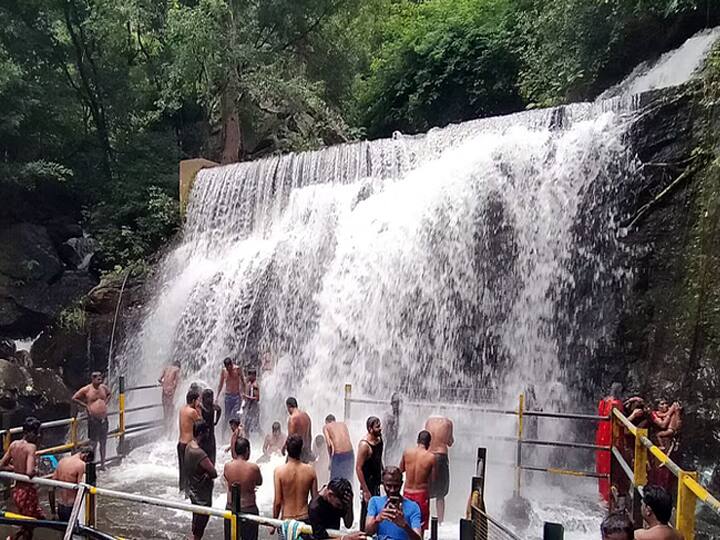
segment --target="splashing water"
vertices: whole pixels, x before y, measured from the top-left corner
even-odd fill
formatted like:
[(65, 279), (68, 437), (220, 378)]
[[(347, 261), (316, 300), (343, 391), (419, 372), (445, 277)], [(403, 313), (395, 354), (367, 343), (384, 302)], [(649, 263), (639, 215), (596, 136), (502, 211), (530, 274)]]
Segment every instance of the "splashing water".
[[(262, 423), (267, 432), (270, 422), (284, 418), (283, 399), (294, 394), (314, 419), (315, 432), (326, 413), (341, 414), (343, 384), (352, 382), (355, 393), (383, 399), (400, 387), (406, 397), (436, 401), (441, 389), (466, 387), (485, 388), (497, 404), (510, 407), (518, 393), (533, 385), (539, 407), (569, 406), (583, 371), (597, 345), (612, 331), (612, 315), (629, 271), (622, 266), (622, 247), (616, 240), (619, 218), (613, 195), (621, 184), (632, 181), (638, 166), (625, 134), (636, 112), (627, 106), (595, 103), (480, 120), (431, 131), (425, 135), (343, 145), (321, 151), (281, 156), (201, 171), (195, 181), (181, 243), (165, 258), (158, 273), (153, 300), (139, 330), (124, 343), (121, 364), (131, 382), (154, 380), (166, 363), (180, 358), (186, 379), (215, 384), (223, 357), (250, 352), (273, 359), (274, 369), (262, 376)], [(469, 486), (460, 480), (473, 474), (472, 452), (481, 443), (500, 461), (511, 449), (487, 439), (487, 435), (512, 435), (515, 420), (454, 411), (458, 443), (454, 449), (449, 517), (455, 521), (463, 512)], [(533, 519), (569, 520), (577, 538), (596, 536), (599, 511), (594, 503), (595, 489), (576, 492), (581, 504), (567, 502), (567, 489), (542, 484), (543, 504), (535, 507)], [(626, 83), (623, 93), (679, 83), (695, 71), (697, 65), (682, 75), (675, 66), (692, 58), (698, 66), (715, 31), (690, 40), (686, 48), (663, 58), (655, 69)], [(508, 494), (509, 464), (492, 465), (488, 473), (490, 509), (498, 512)], [(426, 415), (438, 411), (431, 405), (403, 417), (404, 442), (411, 442)], [(173, 452), (160, 445), (137, 450), (140, 463), (153, 463), (147, 452), (160, 452), (166, 462)], [(558, 437), (557, 424), (542, 424), (542, 438)], [(350, 426), (355, 441), (364, 430), (358, 418)], [(271, 488), (259, 496), (261, 508), (269, 506)], [(382, 407), (368, 406), (360, 413), (383, 415)], [(124, 468), (117, 481), (132, 482), (132, 472)]]

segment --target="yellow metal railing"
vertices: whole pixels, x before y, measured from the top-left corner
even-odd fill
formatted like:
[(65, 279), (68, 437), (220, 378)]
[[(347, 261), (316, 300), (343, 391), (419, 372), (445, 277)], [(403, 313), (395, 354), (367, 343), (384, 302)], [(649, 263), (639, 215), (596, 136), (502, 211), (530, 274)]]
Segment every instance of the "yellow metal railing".
[[(675, 463), (658, 447), (648, 437), (647, 430), (638, 428), (631, 423), (628, 418), (617, 409), (613, 409), (612, 419), (613, 425), (613, 443), (612, 447), (613, 465), (617, 464), (630, 481), (633, 488), (641, 491), (648, 481), (648, 452), (654, 456), (662, 466), (666, 467), (677, 479), (677, 498), (675, 527), (685, 540), (695, 540), (695, 518), (698, 502), (703, 503), (720, 515), (720, 501), (707, 491), (697, 480), (697, 473), (683, 470)], [(631, 468), (622, 453), (622, 445), (618, 444), (626, 431), (634, 436), (633, 466)], [(618, 477), (611, 471), (611, 482)], [(635, 505), (640, 501), (633, 501)]]

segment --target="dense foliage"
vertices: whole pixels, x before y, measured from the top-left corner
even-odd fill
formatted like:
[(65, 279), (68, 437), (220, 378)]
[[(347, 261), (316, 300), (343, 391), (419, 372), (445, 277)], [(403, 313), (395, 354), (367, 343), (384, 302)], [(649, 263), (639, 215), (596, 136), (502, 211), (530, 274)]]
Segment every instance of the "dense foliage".
[(363, 136), (385, 136), (396, 130), (416, 132), (452, 122), (591, 97), (629, 71), (639, 60), (676, 45), (703, 26), (718, 23), (720, 3), (707, 0), (327, 0), (7, 0), (0, 5), (0, 188), (34, 192), (52, 184), (101, 244), (101, 271), (145, 259), (167, 241), (179, 224), (176, 201), (177, 161), (199, 155), (222, 162), (253, 158), (272, 152), (311, 148)]

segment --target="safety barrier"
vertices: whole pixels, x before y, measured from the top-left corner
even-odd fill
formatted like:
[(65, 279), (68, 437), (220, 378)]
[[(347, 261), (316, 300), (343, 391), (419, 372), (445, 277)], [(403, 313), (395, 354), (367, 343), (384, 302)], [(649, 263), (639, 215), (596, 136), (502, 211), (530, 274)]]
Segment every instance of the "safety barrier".
[[(162, 407), (162, 404), (153, 404), (128, 408), (126, 404), (127, 393), (134, 391), (160, 387), (159, 384), (144, 385), (125, 388), (125, 380), (122, 375), (119, 379), (118, 410), (108, 412), (108, 418), (118, 416), (118, 428), (108, 433), (108, 438), (117, 438), (119, 449), (122, 450), (125, 436), (142, 431), (153, 429), (164, 425), (162, 420), (145, 421), (127, 425), (127, 415), (134, 412)], [(70, 451), (89, 442), (87, 439), (79, 440), (78, 435), (79, 429), (82, 423), (87, 421), (88, 415), (84, 413), (70, 417), (41, 423), (41, 430), (45, 430), (58, 427), (69, 426), (69, 437), (66, 443), (37, 451), (38, 455), (60, 454)], [(3, 452), (7, 450), (14, 435), (22, 434), (22, 426), (0, 430)]]
[[(115, 538), (96, 530), (96, 514), (97, 496), (177, 510), (221, 518), (229, 523), (225, 535), (226, 540), (240, 540), (240, 529), (239, 525), (241, 521), (252, 521), (264, 526), (279, 528), (284, 524), (282, 520), (240, 512), (241, 505), (239, 485), (233, 484), (231, 494), (232, 510), (227, 510), (146, 496), (107, 489), (96, 486), (95, 463), (88, 463), (84, 482), (77, 484), (42, 478), (30, 478), (24, 475), (8, 472), (0, 472), (0, 479), (24, 482), (55, 489), (84, 490), (85, 506), (85, 527), (100, 534), (102, 538)], [(37, 526), (49, 526), (54, 527), (57, 522), (48, 522), (5, 512), (0, 520), (22, 526), (33, 526), (33, 521), (37, 521)], [(327, 530), (331, 538), (339, 538), (347, 534), (336, 530)], [(299, 529), (301, 533), (312, 534), (312, 528), (306, 524), (301, 524)], [(70, 530), (80, 534), (82, 529)]]
[[(619, 409), (613, 409), (611, 417), (612, 424), (611, 469), (610, 476), (613, 495), (612, 502), (614, 507), (624, 507), (623, 499), (629, 498), (631, 505), (630, 512), (637, 522), (640, 512), (640, 506), (643, 489), (648, 483), (648, 470), (653, 466), (648, 460), (648, 451), (658, 462), (660, 467), (666, 468), (677, 481), (675, 527), (685, 540), (693, 540), (695, 536), (695, 519), (698, 503), (702, 503), (720, 516), (720, 501), (697, 482), (697, 472), (683, 470), (648, 438), (648, 430), (636, 427)], [(632, 451), (625, 446), (626, 432), (632, 436)], [(627, 490), (622, 487), (628, 485)]]
[[(610, 446), (604, 446), (591, 443), (529, 439), (524, 436), (527, 418), (548, 418), (589, 422), (607, 421), (608, 417), (594, 415), (556, 412), (549, 412), (538, 410), (526, 410), (525, 394), (519, 394), (517, 410), (462, 403), (433, 403), (401, 400), (401, 406), (422, 409), (431, 409), (435, 411), (463, 411), (494, 415), (507, 415), (517, 417), (516, 437), (488, 436), (487, 439), (507, 442), (515, 444), (515, 463), (502, 463), (515, 469), (514, 492), (516, 496), (521, 495), (522, 483), (522, 471), (528, 471), (595, 479), (602, 478), (609, 479), (610, 474), (600, 474), (593, 471), (582, 471), (553, 467), (541, 467), (527, 464), (523, 462), (523, 448), (527, 446), (544, 446), (596, 451), (601, 450), (610, 451)], [(353, 397), (351, 384), (346, 384), (344, 390), (344, 414), (346, 421), (351, 418), (353, 404), (390, 406), (390, 401), (367, 398)]]

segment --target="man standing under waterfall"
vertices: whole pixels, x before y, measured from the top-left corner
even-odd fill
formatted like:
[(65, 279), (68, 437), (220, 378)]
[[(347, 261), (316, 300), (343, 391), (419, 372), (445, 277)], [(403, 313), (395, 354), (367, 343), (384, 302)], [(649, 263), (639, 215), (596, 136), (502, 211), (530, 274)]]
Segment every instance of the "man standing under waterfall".
[(169, 431), (174, 415), (174, 399), (176, 390), (180, 380), (180, 362), (176, 360), (170, 365), (165, 367), (158, 381), (161, 385), (162, 389), (162, 402), (166, 431)]
[[(288, 440), (291, 435), (297, 435), (302, 439), (303, 443), (302, 453), (300, 460), (304, 463), (310, 463), (314, 461), (314, 457), (312, 451), (312, 429), (311, 420), (309, 416), (306, 412), (299, 409), (296, 398), (292, 397), (288, 397), (286, 401), (287, 410), (289, 414), (288, 423)], [(283, 447), (283, 456), (285, 453), (287, 443)]]
[(421, 430), (417, 438), (417, 445), (404, 451), (400, 463), (400, 469), (405, 475), (405, 482), (404, 497), (417, 503), (421, 511), (422, 531), (427, 530), (429, 524), (430, 502), (429, 485), (433, 478), (436, 464), (436, 457), (429, 449), (431, 442), (431, 434), (425, 430)]
[(328, 451), (330, 459), (330, 479), (343, 478), (352, 483), (354, 470), (354, 454), (349, 432), (347, 425), (343, 422), (337, 422), (334, 415), (330, 414), (326, 418), (323, 430), (327, 444)]
[(368, 513), (368, 504), (371, 498), (380, 495), (380, 487), (382, 482), (383, 460), (383, 451), (384, 443), (382, 437), (382, 429), (380, 419), (374, 416), (369, 416), (366, 421), (367, 434), (359, 441), (355, 469), (360, 486), (361, 496), (360, 530), (365, 531), (366, 520)]
[(221, 372), (220, 380), (216, 396), (218, 400), (225, 385), (225, 412), (226, 426), (231, 418), (237, 418), (239, 409), (241, 405), (242, 395), (244, 393), (245, 383), (241, 368), (235, 364), (231, 358), (228, 357), (223, 360), (224, 367)]
[(186, 405), (182, 407), (179, 413), (179, 440), (177, 446), (179, 469), (179, 488), (182, 492), (186, 486), (186, 478), (184, 475), (184, 465), (185, 453), (187, 446), (193, 439), (193, 427), (195, 423), (202, 419), (198, 410), (198, 403), (200, 395), (196, 389), (191, 388), (186, 395)]
[(87, 410), (88, 416), (88, 437), (93, 447), (93, 452), (99, 444), (100, 460), (100, 469), (104, 468), (106, 452), (106, 446), (108, 430), (108, 422), (107, 415), (108, 409), (107, 405), (111, 397), (111, 393), (109, 389), (103, 382), (103, 377), (102, 373), (96, 371), (91, 374), (91, 383), (83, 387), (74, 394), (72, 398), (73, 402)]
[(442, 416), (431, 416), (426, 420), (425, 428), (431, 435), (431, 440), (429, 449), (435, 456), (436, 460), (435, 471), (430, 486), (430, 497), (436, 499), (436, 507), (438, 519), (441, 524), (444, 520), (445, 510), (445, 498), (449, 492), (450, 477), (449, 466), (449, 448), (454, 444), (453, 429), (453, 422), (449, 418)]

